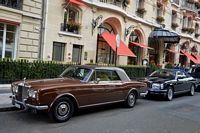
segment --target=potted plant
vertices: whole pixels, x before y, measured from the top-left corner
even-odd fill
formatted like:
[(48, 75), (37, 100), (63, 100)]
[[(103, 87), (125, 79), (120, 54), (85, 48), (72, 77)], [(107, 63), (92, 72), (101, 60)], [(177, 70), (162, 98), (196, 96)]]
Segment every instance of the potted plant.
[(128, 6), (129, 3), (130, 5), (130, 0), (124, 0), (123, 2), (124, 6)]
[(195, 2), (195, 6), (197, 7), (198, 10), (200, 7), (200, 2)]
[(188, 28), (186, 27), (182, 27), (182, 31), (184, 32), (188, 31)]
[(164, 17), (160, 16), (157, 16), (156, 20), (159, 22), (161, 22), (165, 21)]
[(195, 33), (195, 37), (198, 38), (200, 34), (199, 33)]
[(79, 31), (77, 30), (81, 29), (82, 25), (81, 27), (81, 24), (74, 21), (67, 21), (67, 25), (69, 25), (67, 27), (69, 32)]
[(188, 0), (188, 3), (193, 4), (194, 4), (195, 1), (193, 0)]
[(179, 25), (176, 23), (174, 22), (173, 21), (171, 26), (174, 28), (178, 27)]
[(172, 68), (173, 67), (173, 63), (172, 62), (168, 62), (165, 66), (165, 68)]
[(143, 14), (146, 12), (145, 8), (141, 7), (140, 6), (137, 10), (138, 13)]
[(188, 32), (192, 34), (194, 32), (194, 28), (188, 28)]

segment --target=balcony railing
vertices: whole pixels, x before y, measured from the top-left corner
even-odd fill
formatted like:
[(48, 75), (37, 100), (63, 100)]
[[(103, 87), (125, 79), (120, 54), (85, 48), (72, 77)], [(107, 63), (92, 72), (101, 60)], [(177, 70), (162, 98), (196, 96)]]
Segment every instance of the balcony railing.
[(196, 12), (197, 8), (196, 9), (195, 4), (188, 3), (188, 0), (184, 0), (182, 4), (182, 8), (183, 7), (187, 9), (192, 10), (195, 12)]
[(173, 0), (174, 3), (178, 5), (179, 5), (179, 0)]
[(61, 31), (68, 32), (75, 34), (79, 34), (79, 29), (73, 27), (69, 27), (69, 25), (67, 24), (61, 23)]
[(99, 0), (100, 2), (114, 5), (120, 7), (124, 6), (123, 5), (123, 0)]
[(23, 0), (0, 0), (0, 5), (3, 6), (16, 9), (18, 10), (22, 10)]

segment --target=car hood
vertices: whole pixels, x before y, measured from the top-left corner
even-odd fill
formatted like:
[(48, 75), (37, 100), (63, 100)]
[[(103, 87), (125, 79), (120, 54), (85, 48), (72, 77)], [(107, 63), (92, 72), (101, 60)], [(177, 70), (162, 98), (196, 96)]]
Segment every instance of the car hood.
[(13, 85), (17, 85), (21, 83), (24, 83), (31, 86), (31, 87), (35, 89), (38, 88), (44, 88), (42, 89), (49, 88), (54, 88), (56, 85), (56, 87), (60, 87), (73, 86), (79, 84), (84, 84), (84, 82), (82, 82), (79, 80), (68, 78), (54, 78), (52, 79), (36, 79), (32, 80), (18, 81), (13, 83)]
[(139, 81), (145, 81), (148, 82), (146, 81), (153, 83), (163, 83), (170, 80), (169, 78), (165, 78), (155, 77), (148, 77), (144, 78), (140, 78)]
[(194, 73), (190, 73), (189, 75), (195, 78), (200, 78), (200, 74)]

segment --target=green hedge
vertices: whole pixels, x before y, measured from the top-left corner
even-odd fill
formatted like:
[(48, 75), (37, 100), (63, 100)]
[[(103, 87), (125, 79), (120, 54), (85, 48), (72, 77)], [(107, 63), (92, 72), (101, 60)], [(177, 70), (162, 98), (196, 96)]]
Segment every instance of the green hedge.
[[(10, 83), (14, 81), (21, 80), (26, 77), (26, 79), (33, 79), (50, 78), (54, 78), (59, 76), (68, 66), (76, 64), (77, 63), (72, 63), (62, 64), (57, 62), (51, 61), (46, 61), (36, 60), (32, 62), (28, 62), (30, 61), (24, 59), (16, 60), (9, 59), (5, 58), (1, 59), (0, 60), (0, 84), (3, 84)], [(147, 74), (145, 72), (146, 68), (145, 67), (133, 66), (123, 66), (117, 65), (117, 67), (119, 67), (125, 70), (127, 74), (130, 78), (143, 77)], [(108, 66), (113, 66), (112, 64)]]

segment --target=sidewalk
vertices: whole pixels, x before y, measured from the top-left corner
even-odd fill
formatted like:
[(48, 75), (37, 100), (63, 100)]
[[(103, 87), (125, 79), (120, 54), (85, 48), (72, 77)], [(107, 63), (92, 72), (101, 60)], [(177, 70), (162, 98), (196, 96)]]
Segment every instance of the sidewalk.
[[(14, 105), (12, 105), (11, 101), (12, 100), (8, 97), (12, 95), (11, 90), (9, 93), (10, 87), (12, 85), (8, 84), (0, 84), (0, 112), (2, 112), (10, 109), (14, 107)], [(4, 91), (5, 91), (5, 93), (1, 93)]]

